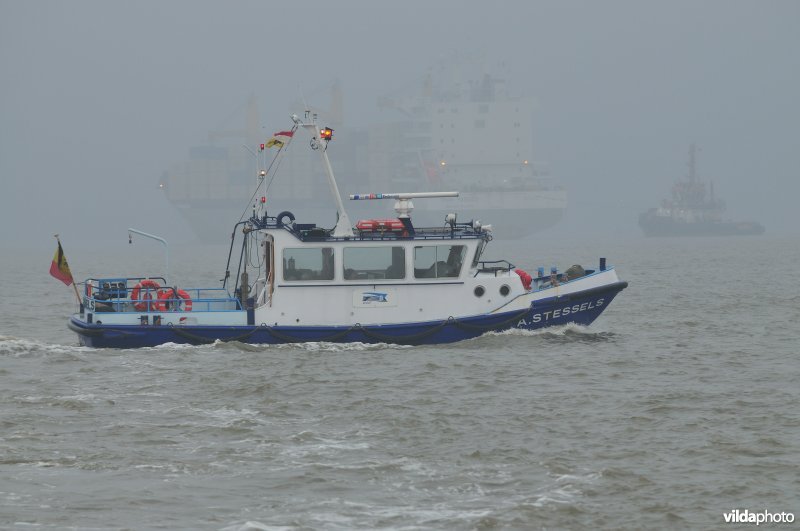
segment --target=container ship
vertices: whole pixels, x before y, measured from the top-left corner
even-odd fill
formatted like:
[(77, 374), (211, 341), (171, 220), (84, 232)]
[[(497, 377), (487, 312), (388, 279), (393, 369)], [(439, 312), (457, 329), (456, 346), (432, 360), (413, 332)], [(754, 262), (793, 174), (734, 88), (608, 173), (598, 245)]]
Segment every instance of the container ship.
[[(439, 79), (449, 77), (428, 75), (410, 97), (382, 97), (378, 103), (380, 119), (367, 126), (351, 127), (344, 124), (342, 90), (337, 82), (331, 89), (329, 108), (315, 110), (334, 130), (339, 148), (334, 161), (340, 169), (340, 185), (345, 193), (402, 189), (432, 191), (454, 188), (462, 193), (461, 220), (490, 220), (504, 239), (518, 239), (553, 226), (562, 218), (567, 204), (567, 192), (533, 156), (533, 98), (508, 96), (504, 81), (486, 75), (472, 81), (443, 83)], [(169, 202), (188, 222), (200, 240), (223, 241), (230, 240), (229, 224), (220, 222), (238, 216), (245, 220), (260, 197), (253, 196), (261, 177), (257, 171), (260, 157), (268, 155), (258, 149), (266, 141), (254, 95), (247, 103), (244, 129), (209, 132), (207, 144), (190, 148), (188, 161), (173, 166), (162, 175), (159, 184)], [(336, 223), (335, 212), (329, 208), (326, 189), (318, 185), (323, 169), (288, 149), (280, 162), (280, 177), (271, 182), (265, 199), (268, 205), (279, 204), (323, 225)], [(415, 211), (421, 222), (433, 225), (445, 223), (439, 214), (447, 205), (433, 199)], [(373, 205), (352, 205), (354, 216), (373, 217)], [(265, 178), (271, 180), (272, 170)]]

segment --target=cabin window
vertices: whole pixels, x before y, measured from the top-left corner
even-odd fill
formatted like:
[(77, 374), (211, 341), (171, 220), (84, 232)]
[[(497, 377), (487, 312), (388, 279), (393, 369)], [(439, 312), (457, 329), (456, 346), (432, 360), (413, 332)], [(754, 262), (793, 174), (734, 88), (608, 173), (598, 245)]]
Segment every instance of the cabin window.
[(287, 248), (283, 250), (283, 269), (284, 281), (334, 280), (334, 254), (332, 248), (327, 247), (323, 248)]
[(344, 249), (343, 258), (344, 280), (401, 279), (405, 279), (405, 251), (403, 247), (393, 247), (383, 246), (381, 247), (348, 247)]
[(476, 250), (471, 266), (472, 268), (476, 268), (478, 264), (486, 243), (484, 240), (481, 240), (476, 249)]
[(420, 246), (414, 248), (414, 274), (415, 278), (457, 278), (460, 274), (466, 252), (466, 246), (460, 245), (438, 245), (434, 246)]

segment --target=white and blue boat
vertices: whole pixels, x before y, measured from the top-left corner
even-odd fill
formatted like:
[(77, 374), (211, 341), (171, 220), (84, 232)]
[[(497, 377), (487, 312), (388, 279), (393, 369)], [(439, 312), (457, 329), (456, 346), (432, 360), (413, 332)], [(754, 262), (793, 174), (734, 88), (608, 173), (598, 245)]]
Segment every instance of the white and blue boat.
[[(326, 152), (333, 132), (316, 126), (316, 117), (307, 112), (303, 120), (294, 115), (290, 139), (299, 129), (310, 133), (310, 147), (320, 153), (339, 218), (332, 230), (299, 221), (290, 211), (268, 216), (263, 201), (250, 219), (236, 223), (226, 274), (221, 288), (187, 288), (154, 276), (127, 278), (113, 276), (86, 279), (79, 312), (72, 315), (67, 326), (79, 335), (81, 345), (102, 348), (137, 348), (169, 343), (205, 344), (221, 341), (267, 344), (302, 342), (345, 342), (417, 344), (448, 343), (511, 329), (531, 330), (572, 323), (590, 325), (627, 285), (601, 257), (596, 270), (573, 266), (563, 272), (541, 268), (532, 276), (506, 260), (484, 260), (487, 245), (492, 239), (492, 228), (477, 221), (459, 222), (455, 214), (448, 214), (440, 227), (415, 227), (411, 217), (414, 199), (458, 196), (457, 192), (352, 194), (350, 200), (394, 200), (396, 218), (365, 220), (352, 224), (347, 214)], [(234, 245), (241, 240), (238, 268), (230, 274)]]

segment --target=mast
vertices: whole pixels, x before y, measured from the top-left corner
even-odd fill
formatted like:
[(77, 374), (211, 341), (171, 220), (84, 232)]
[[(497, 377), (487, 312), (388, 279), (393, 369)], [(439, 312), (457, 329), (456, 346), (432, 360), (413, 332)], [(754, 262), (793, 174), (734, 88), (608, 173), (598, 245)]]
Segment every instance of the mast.
[[(319, 138), (322, 136), (319, 128), (316, 123), (316, 115), (314, 112), (308, 124), (304, 122), (296, 115), (292, 115), (292, 119), (298, 127), (303, 127), (311, 135), (311, 148), (319, 151), (322, 158), (323, 164), (329, 184), (337, 209), (337, 222), (332, 235), (336, 237), (352, 238), (355, 236), (353, 232), (352, 226), (342, 200), (327, 153), (327, 147), (332, 135), (332, 130), (326, 128), (324, 131), (328, 134), (323, 138)], [(309, 117), (310, 111), (306, 111), (306, 121)]]

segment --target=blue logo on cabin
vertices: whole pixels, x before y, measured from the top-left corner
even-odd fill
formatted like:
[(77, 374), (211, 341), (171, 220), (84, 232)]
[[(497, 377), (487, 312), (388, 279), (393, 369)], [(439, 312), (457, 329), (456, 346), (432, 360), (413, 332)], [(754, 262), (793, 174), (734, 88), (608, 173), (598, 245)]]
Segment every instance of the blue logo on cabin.
[(362, 292), (362, 302), (387, 302), (387, 293), (381, 292)]

